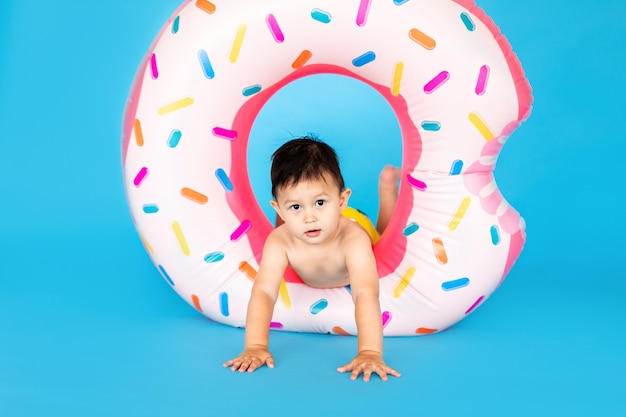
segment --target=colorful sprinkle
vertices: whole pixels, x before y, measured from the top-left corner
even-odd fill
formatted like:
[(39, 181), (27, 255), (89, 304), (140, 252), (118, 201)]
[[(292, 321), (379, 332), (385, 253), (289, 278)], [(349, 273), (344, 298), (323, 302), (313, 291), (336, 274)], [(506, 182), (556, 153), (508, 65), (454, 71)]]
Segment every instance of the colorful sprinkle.
[(375, 60), (376, 58), (376, 54), (372, 51), (368, 51), (352, 60), (352, 64), (356, 67), (360, 67), (365, 65)]
[(471, 202), (471, 197), (467, 197), (462, 200), (453, 218), (448, 226), (449, 231), (455, 231), (458, 227), (461, 221), (465, 215), (468, 208)]
[(175, 286), (175, 284), (173, 280), (171, 279), (169, 275), (166, 271), (162, 265), (158, 265), (158, 268), (161, 274), (164, 278), (171, 286)]
[(462, 171), (463, 165), (463, 161), (461, 160), (456, 160), (452, 162), (451, 168), (449, 174), (450, 175), (459, 175)]
[(238, 29), (235, 38), (229, 57), (231, 63), (235, 63), (237, 61), (245, 35), (247, 27), (246, 24), (241, 24)]
[(414, 28), (409, 31), (409, 38), (421, 46), (428, 50), (433, 50), (436, 45), (436, 41), (432, 38), (419, 30)]
[(215, 73), (207, 53), (204, 49), (200, 49), (197, 54), (200, 64), (202, 70), (204, 75), (208, 79), (214, 79)]
[(400, 281), (394, 290), (393, 294), (394, 298), (399, 298), (409, 285), (411, 281), (415, 275), (416, 271), (416, 267), (410, 267)]
[(257, 271), (248, 263), (244, 261), (241, 261), (239, 265), (238, 269), (249, 279), (253, 281), (256, 277)]
[(192, 301), (195, 308), (200, 312), (202, 312), (203, 311), (201, 306), (200, 301), (198, 296), (194, 294), (192, 294)]
[(149, 171), (147, 167), (142, 167), (137, 174), (134, 179), (133, 182), (136, 187), (139, 187), (144, 181), (149, 174)]
[(234, 188), (232, 183), (230, 179), (226, 173), (222, 168), (218, 168), (215, 172), (215, 174), (218, 180), (226, 192), (232, 192)]
[(142, 147), (144, 144), (144, 138), (142, 130), (141, 123), (139, 119), (135, 119), (134, 122), (133, 126), (135, 134), (135, 138), (137, 146)]
[(404, 236), (409, 236), (418, 231), (419, 229), (419, 225), (418, 225), (414, 222), (413, 222), (409, 224), (404, 228), (403, 233)]
[(158, 73), (157, 63), (156, 59), (156, 55), (153, 53), (151, 56), (150, 63), (151, 73), (152, 79), (157, 79), (159, 74)]
[(436, 121), (422, 121), (421, 126), (424, 130), (429, 131), (438, 131), (442, 128), (440, 122)]
[(441, 286), (444, 291), (451, 291), (459, 289), (465, 287), (470, 284), (470, 279), (466, 277), (458, 279), (449, 281), (442, 283), (442, 286)]
[(441, 264), (446, 264), (448, 261), (447, 254), (444, 247), (443, 242), (441, 238), (433, 238), (432, 243), (435, 254), (437, 261)]
[(204, 0), (196, 0), (195, 5), (195, 6), (209, 14), (211, 14), (215, 13), (216, 9), (216, 8), (215, 4), (211, 3), (210, 1)]
[(269, 13), (266, 17), (266, 22), (274, 39), (277, 43), (282, 43), (284, 40), (284, 35), (278, 24), (276, 19), (274, 15)]
[(418, 334), (432, 334), (437, 332), (438, 330), (436, 329), (420, 327), (421, 328), (416, 329), (415, 333)]
[(235, 242), (239, 240), (251, 229), (252, 225), (252, 223), (248, 220), (244, 220), (231, 235), (230, 237), (231, 241)]
[(154, 249), (141, 233), (139, 233), (139, 237), (147, 251), (152, 254), (154, 253)]
[(470, 121), (486, 140), (489, 141), (493, 139), (494, 135), (490, 129), (480, 115), (475, 112), (471, 112), (473, 113), (469, 113), (468, 118)]
[(247, 97), (255, 94), (261, 91), (262, 90), (262, 86), (258, 84), (255, 84), (244, 88), (242, 91), (243, 96)]
[(310, 310), (311, 314), (315, 315), (319, 313), (325, 309), (328, 305), (328, 301), (325, 299), (320, 299), (314, 303), (310, 306)]
[(490, 233), (493, 246), (494, 245), (498, 245), (501, 241), (500, 233), (499, 228), (497, 225), (492, 225), (490, 229)]
[(328, 12), (321, 9), (315, 8), (311, 10), (311, 17), (315, 20), (325, 24), (329, 23), (331, 20), (331, 14)]
[(407, 176), (407, 180), (410, 185), (415, 188), (421, 191), (425, 191), (427, 189), (427, 185), (423, 182), (415, 178), (409, 174)]
[(490, 72), (490, 67), (486, 65), (482, 65), (480, 69), (475, 89), (475, 93), (478, 95), (482, 95), (486, 92), (487, 84)]
[(284, 327), (282, 323), (278, 322), (271, 322), (270, 325), (270, 329), (277, 329), (275, 330), (282, 329)]
[(474, 31), (476, 27), (474, 23), (468, 13), (464, 12), (462, 12), (460, 16), (461, 19), (465, 26), (468, 31)]
[(167, 143), (168, 147), (173, 148), (177, 147), (182, 136), (182, 135), (181, 131), (177, 129), (173, 129), (170, 134), (168, 138)]
[(465, 313), (466, 315), (473, 311), (480, 303), (484, 300), (485, 296), (481, 296), (475, 301)]
[(157, 204), (144, 204), (143, 207), (143, 212), (147, 214), (153, 214), (158, 212), (159, 210), (159, 208)]
[(391, 92), (393, 96), (399, 96), (400, 92), (400, 88), (404, 67), (404, 63), (402, 62), (398, 62), (395, 66), (393, 77)]
[(237, 137), (237, 133), (236, 131), (223, 128), (219, 127), (214, 127), (212, 130), (212, 134), (217, 137), (224, 139), (231, 140), (235, 140)]
[(218, 252), (213, 252), (206, 255), (205, 254), (204, 261), (207, 263), (214, 263), (222, 261), (225, 257), (225, 256), (224, 252), (220, 251), (216, 251)]
[(228, 294), (225, 292), (223, 292), (219, 294), (219, 303), (220, 311), (223, 316), (228, 317), (229, 315), (229, 311)]
[(356, 19), (356, 24), (360, 27), (364, 26), (366, 24), (370, 6), (371, 4), (371, 0), (361, 0), (360, 3)]
[(294, 61), (292, 64), (292, 69), (297, 69), (305, 65), (312, 56), (312, 52), (309, 50), (303, 50), (299, 55)]
[(339, 326), (335, 326), (331, 329), (334, 334), (346, 336), (350, 336), (350, 333), (349, 333)]
[(388, 311), (384, 311), (381, 316), (383, 329), (384, 328), (388, 325), (392, 318), (392, 313)]
[(352, 295), (351, 288), (351, 287), (349, 284), (345, 286), (344, 289), (346, 289), (347, 292), (351, 295)]
[(174, 232), (180, 247), (184, 255), (189, 256), (190, 254), (190, 250), (186, 240), (184, 234), (180, 225), (177, 221), (174, 221), (172, 225)]
[(164, 106), (159, 109), (158, 112), (159, 115), (165, 115), (191, 105), (195, 102), (192, 98), (187, 97), (174, 102)]
[(181, 195), (199, 204), (206, 204), (208, 201), (208, 197), (205, 195), (197, 191), (190, 188), (185, 187), (181, 189)]
[(287, 309), (290, 309), (292, 305), (291, 302), (287, 287), (284, 278), (281, 281), (279, 288), (279, 294), (282, 301), (284, 305)]
[(450, 76), (449, 71), (442, 71), (425, 85), (423, 89), (425, 93), (430, 94), (432, 93), (440, 87), (447, 81), (449, 80)]
[(177, 17), (173, 20), (171, 32), (174, 34), (175, 34), (179, 31), (180, 17), (181, 16), (175, 16)]
[(404, 4), (408, 2), (410, 0), (393, 0), (394, 4), (398, 6)]

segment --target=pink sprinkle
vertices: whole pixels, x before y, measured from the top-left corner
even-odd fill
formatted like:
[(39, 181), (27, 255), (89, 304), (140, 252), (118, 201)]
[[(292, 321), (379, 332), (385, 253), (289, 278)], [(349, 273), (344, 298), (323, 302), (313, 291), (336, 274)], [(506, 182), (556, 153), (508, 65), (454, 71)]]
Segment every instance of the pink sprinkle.
[(231, 241), (235, 242), (241, 239), (241, 237), (245, 235), (251, 228), (252, 227), (252, 223), (248, 220), (244, 220), (231, 235), (230, 237)]
[(484, 296), (479, 297), (465, 313), (466, 315), (473, 311), (484, 299), (486, 297), (483, 295)]
[(283, 328), (283, 324), (279, 322), (271, 322), (270, 324), (270, 328), (273, 329), (281, 329)]
[(361, 0), (360, 3), (358, 11), (356, 20), (356, 24), (360, 27), (364, 26), (366, 24), (369, 8), (370, 8), (371, 0)]
[(139, 187), (143, 182), (149, 173), (149, 171), (147, 167), (142, 167), (134, 179), (133, 184), (137, 187)]
[(281, 30), (274, 15), (269, 13), (266, 17), (266, 21), (270, 30), (272, 34), (272, 35), (277, 43), (282, 43), (284, 40), (284, 35)]
[(382, 324), (383, 328), (385, 328), (392, 318), (392, 316), (391, 312), (387, 311), (386, 311), (382, 313)]
[(446, 71), (442, 71), (435, 77), (424, 86), (424, 92), (428, 94), (432, 93), (447, 81), (449, 80), (450, 76), (449, 72)]
[(415, 188), (421, 191), (425, 191), (427, 189), (427, 185), (423, 182), (413, 177), (409, 174), (408, 173), (407, 178), (407, 179), (410, 185)]
[(150, 59), (152, 77), (153, 79), (157, 79), (158, 77), (158, 71), (156, 59), (156, 55), (153, 53), (151, 56), (151, 61)]
[(214, 135), (221, 138), (229, 140), (235, 140), (237, 136), (237, 132), (235, 131), (219, 127), (214, 127), (212, 131), (213, 135)]
[(489, 66), (485, 65), (483, 65), (480, 69), (480, 70), (477, 82), (475, 89), (475, 93), (478, 95), (482, 95), (485, 93), (490, 72), (490, 70)]

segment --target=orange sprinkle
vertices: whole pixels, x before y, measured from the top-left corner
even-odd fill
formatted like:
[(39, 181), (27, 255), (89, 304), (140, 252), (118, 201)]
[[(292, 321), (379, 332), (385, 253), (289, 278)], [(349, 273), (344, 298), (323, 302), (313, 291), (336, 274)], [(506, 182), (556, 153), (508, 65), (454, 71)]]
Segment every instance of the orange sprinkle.
[(437, 261), (441, 264), (446, 264), (448, 260), (446, 252), (441, 238), (434, 238), (432, 241), (433, 247), (436, 257)]
[(312, 56), (312, 52), (308, 50), (303, 50), (300, 54), (292, 64), (292, 68), (297, 69), (305, 65)]
[(425, 328), (421, 327), (415, 330), (416, 334), (432, 334), (437, 332), (438, 331), (437, 329)]
[(253, 281), (256, 277), (257, 272), (251, 265), (244, 261), (241, 261), (239, 265), (239, 270), (245, 274), (248, 278), (249, 279)]
[(417, 43), (421, 46), (428, 50), (434, 49), (436, 45), (436, 41), (418, 29), (414, 28), (409, 31), (409, 38)]
[(194, 306), (197, 310), (201, 312), (203, 311), (201, 306), (200, 303), (198, 296), (194, 294), (193, 296), (192, 294), (192, 301), (194, 305)]
[(140, 147), (144, 145), (144, 139), (140, 121), (139, 122), (139, 118), (134, 120), (134, 125), (135, 137), (137, 145)]
[(199, 204), (206, 204), (208, 201), (208, 197), (205, 195), (192, 189), (188, 188), (182, 188), (181, 191), (181, 195)]
[(346, 336), (350, 336), (350, 334), (339, 326), (336, 326), (332, 328), (332, 332), (336, 334)]
[(216, 10), (216, 5), (211, 2), (207, 0), (196, 0), (195, 6), (209, 14), (213, 14)]

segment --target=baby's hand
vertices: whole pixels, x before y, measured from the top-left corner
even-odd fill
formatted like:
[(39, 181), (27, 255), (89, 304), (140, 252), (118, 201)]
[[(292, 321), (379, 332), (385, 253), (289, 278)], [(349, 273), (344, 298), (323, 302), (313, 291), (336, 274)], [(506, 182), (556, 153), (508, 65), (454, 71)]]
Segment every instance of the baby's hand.
[(360, 351), (357, 355), (351, 362), (337, 369), (338, 372), (352, 372), (351, 377), (352, 380), (356, 380), (359, 375), (363, 372), (363, 381), (368, 382), (373, 372), (378, 374), (382, 380), (387, 381), (388, 379), (387, 374), (398, 377), (399, 377), (400, 373), (386, 365), (380, 353), (373, 351)]
[(266, 365), (270, 368), (274, 368), (274, 361), (272, 356), (266, 347), (262, 346), (252, 346), (245, 349), (239, 356), (224, 363), (223, 367), (231, 367), (232, 371), (246, 372), (244, 371), (252, 372), (258, 368)]

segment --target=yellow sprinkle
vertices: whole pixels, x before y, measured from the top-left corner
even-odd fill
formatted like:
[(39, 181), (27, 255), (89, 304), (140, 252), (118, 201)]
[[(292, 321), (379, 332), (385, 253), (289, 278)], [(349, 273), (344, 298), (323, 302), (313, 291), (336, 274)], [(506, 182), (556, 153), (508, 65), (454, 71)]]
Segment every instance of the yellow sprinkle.
[(195, 101), (191, 98), (187, 97), (177, 101), (164, 106), (159, 109), (158, 112), (159, 115), (164, 115), (178, 110), (185, 107), (192, 105)]
[(399, 298), (406, 289), (410, 283), (410, 282), (413, 278), (416, 272), (416, 267), (412, 267), (407, 270), (407, 271), (400, 282), (398, 284), (394, 290), (393, 294), (394, 298)]
[(175, 221), (174, 221), (172, 226), (182, 251), (184, 255), (189, 256), (190, 254), (190, 250), (188, 246), (187, 242), (185, 238), (181, 227), (179, 223)]
[(469, 113), (468, 118), (470, 121), (487, 141), (493, 140), (494, 135), (480, 115), (472, 112), (473, 113)]
[(404, 66), (403, 62), (398, 62), (395, 67), (392, 86), (391, 91), (393, 96), (398, 96), (400, 91), (400, 85), (402, 77)]
[(471, 202), (471, 198), (466, 196), (462, 201), (457, 210), (453, 218), (448, 225), (449, 231), (455, 231), (458, 227), (461, 221), (465, 215), (468, 208)]
[(284, 278), (281, 281), (279, 289), (279, 293), (282, 301), (283, 301), (283, 303), (287, 309), (290, 309), (292, 304), (290, 298)]
[(234, 63), (237, 61), (240, 51), (245, 35), (247, 27), (246, 24), (241, 24), (238, 29), (233, 46), (231, 50), (230, 56), (230, 63)]
[(148, 251), (148, 252), (152, 254), (154, 253), (154, 249), (153, 248), (141, 233), (139, 233), (140, 240), (141, 240), (144, 246)]

